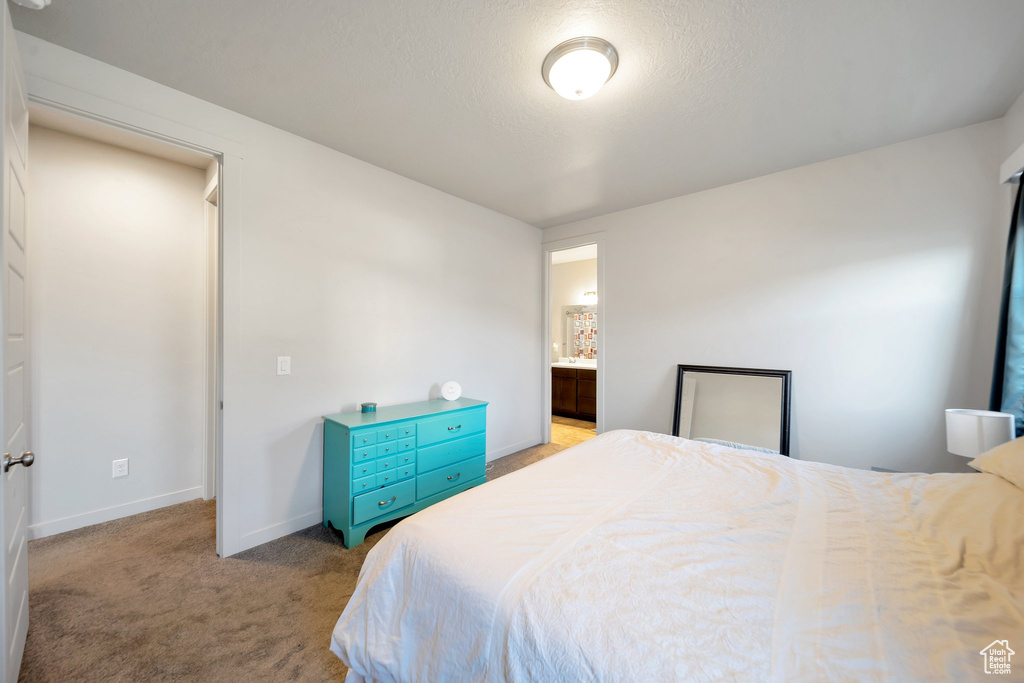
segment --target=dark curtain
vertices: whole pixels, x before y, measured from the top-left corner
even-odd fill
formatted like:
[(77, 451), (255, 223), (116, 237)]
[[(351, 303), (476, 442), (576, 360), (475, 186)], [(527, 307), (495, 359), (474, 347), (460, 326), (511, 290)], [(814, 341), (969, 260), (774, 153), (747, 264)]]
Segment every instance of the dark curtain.
[(1016, 436), (1024, 435), (1024, 216), (1022, 212), (1022, 198), (1024, 194), (1024, 178), (1019, 184), (1011, 221), (1004, 272), (1000, 318), (990, 404), (990, 410), (1012, 413), (1016, 418)]

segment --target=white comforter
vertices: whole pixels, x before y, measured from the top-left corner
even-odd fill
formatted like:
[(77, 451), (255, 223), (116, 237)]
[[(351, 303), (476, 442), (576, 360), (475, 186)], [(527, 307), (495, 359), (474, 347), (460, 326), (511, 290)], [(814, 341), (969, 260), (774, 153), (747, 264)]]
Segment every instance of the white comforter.
[(646, 432), (613, 431), (429, 508), (396, 525), (368, 554), (356, 588), (334, 631), (331, 649), (351, 668), (350, 677), (384, 681), (699, 680), (944, 679), (984, 676), (981, 650), (998, 638), (1021, 652), (1012, 668), (1024, 673), (1024, 491), (990, 474), (888, 475), (737, 450)]

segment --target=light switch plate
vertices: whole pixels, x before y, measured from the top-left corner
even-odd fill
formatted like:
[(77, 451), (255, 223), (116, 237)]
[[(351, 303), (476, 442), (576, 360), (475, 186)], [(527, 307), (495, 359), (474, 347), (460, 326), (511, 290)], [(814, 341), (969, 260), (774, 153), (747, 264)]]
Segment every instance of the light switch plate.
[(291, 357), (277, 357), (277, 375), (291, 375)]

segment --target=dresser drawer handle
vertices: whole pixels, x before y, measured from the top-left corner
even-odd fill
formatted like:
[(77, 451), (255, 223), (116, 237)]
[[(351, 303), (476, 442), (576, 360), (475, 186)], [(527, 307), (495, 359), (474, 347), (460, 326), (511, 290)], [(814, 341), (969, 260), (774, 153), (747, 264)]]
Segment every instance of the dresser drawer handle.
[(388, 505), (392, 503), (397, 499), (397, 494), (390, 499), (391, 500), (386, 501), (382, 501), (378, 502), (378, 506), (381, 507)]
[(455, 431), (461, 429), (462, 425), (461, 424), (454, 427), (448, 427), (448, 431)]
[(458, 479), (461, 475), (461, 472), (460, 472), (453, 476), (449, 476), (446, 478), (450, 481)]

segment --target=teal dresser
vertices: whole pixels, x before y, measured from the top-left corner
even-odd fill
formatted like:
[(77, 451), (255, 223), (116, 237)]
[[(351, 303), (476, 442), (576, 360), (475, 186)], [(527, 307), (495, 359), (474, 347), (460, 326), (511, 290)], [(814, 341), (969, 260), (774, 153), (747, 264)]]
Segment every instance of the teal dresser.
[(353, 412), (325, 416), (323, 515), (324, 525), (342, 532), (345, 546), (350, 548), (362, 543), (368, 530), (378, 524), (409, 515), (462, 491), (485, 482), (486, 424), (486, 402), (462, 397), (456, 401), (438, 400), (381, 408), (372, 413)]

